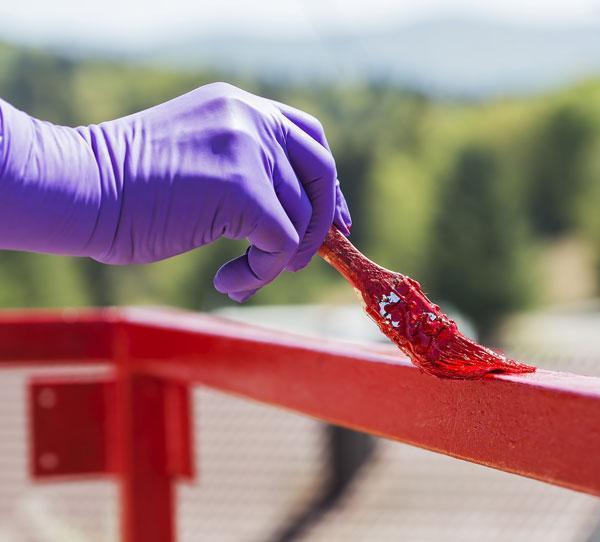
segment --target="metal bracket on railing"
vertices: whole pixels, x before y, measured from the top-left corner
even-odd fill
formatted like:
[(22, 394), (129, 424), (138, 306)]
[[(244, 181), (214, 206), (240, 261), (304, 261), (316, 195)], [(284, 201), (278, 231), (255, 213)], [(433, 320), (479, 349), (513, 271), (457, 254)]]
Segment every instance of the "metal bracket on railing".
[[(37, 378), (31, 381), (29, 387), (29, 409), (31, 421), (31, 471), (35, 479), (47, 479), (72, 476), (117, 474), (122, 469), (123, 439), (120, 434), (124, 418), (131, 418), (133, 414), (122, 412), (118, 398), (119, 389), (116, 381), (109, 377)], [(164, 453), (160, 454), (162, 465), (155, 465), (158, 470), (170, 477), (193, 477), (193, 466), (189, 391), (187, 386), (154, 378), (142, 378), (141, 394), (127, 403), (142, 403), (143, 409), (150, 408), (156, 416), (155, 425), (156, 432), (162, 436)]]
[(114, 401), (115, 389), (114, 382), (104, 379), (87, 378), (81, 380), (67, 379), (37, 379), (31, 382), (29, 388), (29, 400), (32, 442), (31, 451), (31, 469), (34, 477), (39, 479), (59, 476), (115, 473), (116, 467), (116, 454), (111, 445), (115, 441), (110, 435), (114, 428)]

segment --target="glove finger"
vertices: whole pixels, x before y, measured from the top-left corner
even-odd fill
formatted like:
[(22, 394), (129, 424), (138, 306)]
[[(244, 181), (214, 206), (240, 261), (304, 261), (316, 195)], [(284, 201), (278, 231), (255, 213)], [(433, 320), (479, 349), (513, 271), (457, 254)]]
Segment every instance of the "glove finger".
[(312, 206), (305, 189), (298, 179), (287, 157), (282, 153), (281, 159), (277, 161), (274, 170), (273, 175), (275, 191), (278, 199), (292, 223), (297, 233), (301, 245), (308, 229), (312, 214)]
[(312, 206), (312, 215), (305, 235), (294, 259), (291, 263), (290, 268), (296, 271), (306, 266), (322, 244), (327, 232), (333, 221), (335, 210), (335, 187), (336, 173), (334, 160), (330, 152), (290, 121), (288, 128), (286, 147), (291, 164), (306, 192)]
[(346, 199), (342, 192), (341, 193), (341, 188), (338, 183), (336, 187), (336, 195), (337, 197), (336, 201), (340, 201), (341, 213), (348, 227), (352, 226), (352, 220)]
[(232, 292), (228, 294), (228, 297), (234, 301), (238, 303), (242, 303), (246, 301), (251, 297), (258, 292), (258, 289), (252, 289), (254, 290), (250, 290), (242, 292)]
[[(306, 232), (312, 213), (312, 207), (307, 194), (302, 185), (297, 178), (295, 173), (283, 151), (281, 155), (276, 161), (273, 173), (273, 181), (276, 195), (280, 203), (293, 225), (301, 242)], [(247, 300), (256, 293), (258, 289), (239, 291), (229, 293), (229, 297), (235, 301), (241, 303)]]
[[(328, 150), (330, 149), (323, 127), (319, 120), (313, 116), (303, 111), (283, 103), (272, 100), (272, 102), (286, 118), (310, 136)], [(341, 191), (339, 180), (336, 180), (336, 201), (334, 222), (339, 229), (348, 236), (352, 223), (349, 210), (345, 199)]]
[(336, 203), (334, 219), (334, 223), (347, 237), (350, 233), (350, 229), (352, 225), (352, 221), (346, 201), (340, 187), (339, 181), (336, 178)]
[(312, 213), (312, 206), (308, 196), (304, 187), (299, 180), (287, 157), (282, 151), (280, 159), (278, 159), (273, 172), (273, 183), (276, 195), (281, 205), (290, 219), (296, 231), (301, 242), (305, 235), (309, 224)]
[(217, 272), (214, 279), (214, 286), (219, 292), (227, 294), (233, 299), (241, 296), (229, 295), (245, 293), (252, 295), (250, 291), (259, 289), (274, 279), (283, 271), (298, 249), (299, 243), (299, 237), (292, 223), (273, 192), (270, 197), (261, 196), (260, 218), (255, 229), (248, 236), (251, 245), (245, 254), (226, 263)]
[(318, 142), (329, 151), (330, 147), (326, 138), (323, 126), (317, 118), (303, 111), (283, 103), (272, 100), (271, 101), (285, 117)]

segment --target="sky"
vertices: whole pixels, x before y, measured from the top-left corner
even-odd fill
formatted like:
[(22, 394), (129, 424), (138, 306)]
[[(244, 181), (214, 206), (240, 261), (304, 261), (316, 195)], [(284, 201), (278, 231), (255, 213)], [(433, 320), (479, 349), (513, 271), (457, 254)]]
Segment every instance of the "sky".
[(195, 0), (3, 0), (0, 4), (0, 38), (23, 42), (72, 41), (87, 41), (91, 43), (142, 44), (152, 39), (176, 37), (182, 32), (209, 32), (220, 33), (240, 31), (278, 36), (321, 34), (333, 28), (344, 31), (356, 32), (398, 22), (408, 22), (435, 17), (478, 17), (492, 20), (540, 25), (583, 24), (600, 23), (600, 0), (497, 0), (490, 2), (479, 0), (228, 0), (207, 1)]

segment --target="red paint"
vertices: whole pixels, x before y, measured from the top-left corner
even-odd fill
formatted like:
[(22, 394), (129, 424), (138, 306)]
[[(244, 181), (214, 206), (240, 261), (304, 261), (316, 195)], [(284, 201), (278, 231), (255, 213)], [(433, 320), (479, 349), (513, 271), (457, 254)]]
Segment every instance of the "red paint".
[[(79, 365), (105, 351), (105, 362), (115, 367), (114, 401), (108, 401), (115, 415), (110, 437), (100, 439), (96, 432), (102, 429), (85, 427), (106, 405), (106, 394), (82, 379), (78, 388), (65, 389), (65, 403), (61, 408), (53, 398), (42, 398), (38, 406), (55, 412), (32, 419), (33, 441), (70, 455), (71, 470), (105, 472), (105, 467), (117, 477), (121, 486), (122, 540), (129, 542), (175, 541), (174, 479), (191, 474), (189, 386), (198, 384), (281, 407), (316, 418), (521, 475), (600, 496), (600, 379), (540, 370), (532, 375), (493, 375), (485, 379), (466, 381), (428, 378), (386, 346), (360, 346), (296, 336), (205, 315), (168, 310), (116, 309), (109, 311), (62, 311), (0, 314), (0, 335), (11, 347), (0, 351), (0, 362), (11, 363), (10, 352), (18, 353), (17, 363), (31, 365), (37, 355), (43, 354), (42, 363)], [(30, 339), (29, 326), (39, 339), (41, 327), (53, 333), (47, 337), (48, 353)], [(84, 341), (77, 344), (77, 333), (83, 332)], [(107, 442), (111, 450), (99, 450)], [(81, 413), (82, 405), (92, 409)], [(83, 455), (93, 454), (93, 462)]]
[(490, 373), (527, 373), (535, 371), (535, 367), (518, 362), (480, 345), (460, 333), (455, 322), (442, 313), (439, 307), (427, 298), (418, 282), (399, 273), (388, 270), (372, 262), (356, 249), (342, 233), (333, 226), (329, 231), (320, 253), (324, 259), (340, 272), (358, 292), (364, 302), (365, 310), (382, 332), (410, 357), (413, 363), (427, 373), (440, 377), (461, 379), (478, 378)]
[(513, 375), (494, 375), (480, 380), (454, 380), (430, 378), (398, 355), (395, 346), (364, 347), (291, 335), (209, 316), (172, 312), (165, 313), (134, 310), (127, 313), (131, 365), (138, 370), (173, 380), (202, 385), (304, 414), (339, 425), (400, 441), (484, 465), (600, 496), (600, 379), (541, 370), (533, 374)]

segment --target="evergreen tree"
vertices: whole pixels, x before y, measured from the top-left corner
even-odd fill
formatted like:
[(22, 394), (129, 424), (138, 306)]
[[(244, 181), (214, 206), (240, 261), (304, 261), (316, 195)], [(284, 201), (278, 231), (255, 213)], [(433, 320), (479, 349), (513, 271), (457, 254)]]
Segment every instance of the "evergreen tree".
[(505, 314), (522, 306), (526, 300), (527, 288), (524, 280), (523, 251), (525, 239), (517, 211), (518, 207), (511, 198), (501, 179), (498, 160), (490, 149), (478, 144), (471, 144), (460, 149), (443, 188), (438, 217), (435, 226), (428, 269), (429, 281), (424, 285), (431, 289), (434, 298), (449, 302), (472, 319), (482, 336), (489, 337), (499, 321)]
[(529, 159), (530, 163), (528, 205), (532, 225), (536, 232), (546, 236), (554, 236), (564, 233), (573, 227), (577, 221), (577, 206), (581, 192), (586, 189), (585, 164), (585, 152), (592, 135), (588, 121), (581, 113), (572, 107), (564, 106), (553, 112), (543, 123), (539, 132), (535, 134), (533, 146)]

